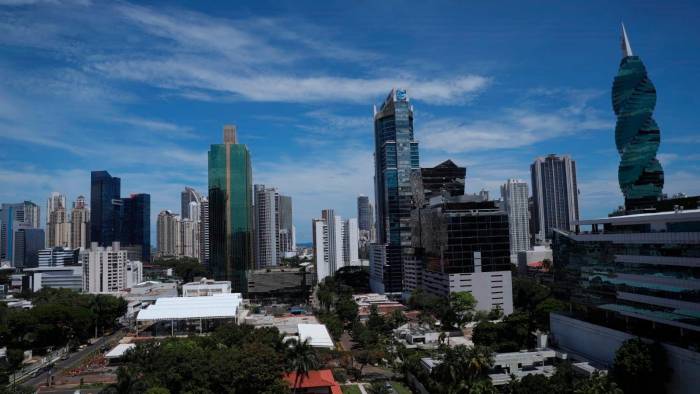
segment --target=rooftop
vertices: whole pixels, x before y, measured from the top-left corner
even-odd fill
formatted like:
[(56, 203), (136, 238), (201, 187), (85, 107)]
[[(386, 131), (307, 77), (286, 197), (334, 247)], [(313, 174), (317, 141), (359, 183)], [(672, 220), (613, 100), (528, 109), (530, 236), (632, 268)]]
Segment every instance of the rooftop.
[(165, 297), (157, 299), (156, 303), (140, 311), (137, 316), (137, 321), (177, 320), (198, 319), (213, 319), (236, 318), (238, 309), (242, 301), (241, 293), (224, 293), (210, 296), (192, 297)]
[(334, 348), (335, 346), (333, 341), (325, 325), (321, 324), (298, 324), (299, 339), (302, 341), (309, 339), (311, 346), (316, 347)]
[(700, 220), (700, 209), (693, 209), (689, 210), (670, 211), (634, 214), (628, 215), (607, 217), (603, 218), (579, 220), (577, 223), (580, 225), (605, 224), (619, 225), (642, 224), (653, 222), (671, 222), (694, 221)]
[(130, 343), (126, 343), (128, 344), (119, 344), (117, 345), (107, 353), (106, 353), (104, 357), (108, 359), (121, 358), (119, 357), (125, 356), (124, 355), (127, 351), (136, 347), (136, 344)]
[[(308, 376), (305, 376), (301, 381), (297, 382), (297, 376), (296, 372), (292, 372), (285, 375), (284, 378), (288, 383), (290, 387), (297, 388), (311, 389), (316, 388), (329, 388), (331, 394), (342, 394), (341, 388), (333, 377), (332, 371), (328, 369), (323, 370), (313, 370), (308, 372)], [(296, 382), (297, 386), (293, 387)]]

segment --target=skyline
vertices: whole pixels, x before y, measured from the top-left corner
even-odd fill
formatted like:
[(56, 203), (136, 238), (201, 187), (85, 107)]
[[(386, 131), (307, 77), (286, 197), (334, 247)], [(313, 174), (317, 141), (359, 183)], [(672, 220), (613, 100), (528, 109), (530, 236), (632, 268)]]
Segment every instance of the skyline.
[[(358, 5), (343, 13), (335, 4), (325, 4), (310, 14), (309, 3), (299, 3), (299, 10), (289, 10), (294, 3), (246, 5), (236, 9), (190, 9), (184, 15), (182, 6), (142, 7), (123, 2), (103, 6), (84, 2), (7, 6), (0, 2), (0, 76), (0, 135), (11, 147), (0, 152), (0, 201), (9, 203), (31, 200), (42, 206), (52, 191), (64, 192), (71, 203), (79, 194), (89, 196), (90, 170), (106, 170), (123, 180), (122, 194), (147, 193), (152, 195), (151, 224), (162, 209), (177, 209), (185, 185), (206, 193), (207, 146), (218, 143), (223, 124), (234, 123), (252, 155), (253, 183), (267, 184), (292, 197), (299, 243), (310, 242), (311, 220), (321, 208), (332, 208), (345, 217), (356, 217), (356, 197), (361, 194), (373, 196), (372, 109), (394, 87), (406, 87), (415, 109), (415, 132), (421, 148), (421, 167), (430, 167), (448, 159), (467, 167), (466, 192), (487, 188), (496, 197), (499, 186), (509, 178), (529, 179), (529, 163), (550, 153), (569, 154), (577, 163), (582, 217), (604, 216), (623, 202), (617, 179), (618, 156), (614, 139), (615, 118), (609, 93), (620, 61), (620, 21), (624, 19), (634, 52), (642, 58), (659, 92), (654, 116), (663, 132), (658, 156), (666, 172), (664, 193), (700, 193), (699, 157), (691, 145), (700, 141), (693, 124), (699, 80), (683, 80), (700, 67), (698, 28), (691, 22), (700, 12), (693, 4), (651, 10), (653, 4), (550, 5), (544, 15), (529, 9), (504, 27), (498, 22), (514, 16), (516, 10), (494, 6), (452, 4), (440, 14), (418, 3), (399, 11), (387, 5)], [(391, 11), (410, 28), (402, 29), (380, 23)], [(67, 27), (67, 20), (82, 28)], [(34, 35), (24, 35), (30, 25)]]

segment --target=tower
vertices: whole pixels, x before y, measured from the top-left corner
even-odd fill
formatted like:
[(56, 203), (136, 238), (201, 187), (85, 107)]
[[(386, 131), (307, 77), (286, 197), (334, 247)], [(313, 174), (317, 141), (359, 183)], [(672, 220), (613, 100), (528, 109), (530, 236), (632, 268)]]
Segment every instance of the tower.
[(537, 157), (531, 166), (533, 204), (536, 235), (536, 243), (542, 243), (551, 238), (553, 229), (573, 230), (575, 221), (579, 219), (578, 196), (575, 161), (568, 156), (559, 156), (552, 154), (545, 157)]
[(615, 140), (620, 159), (618, 174), (619, 185), (624, 196), (626, 209), (631, 210), (651, 207), (661, 198), (664, 181), (663, 169), (656, 157), (660, 142), (660, 130), (652, 116), (656, 101), (656, 91), (639, 56), (634, 56), (624, 25), (622, 25), (622, 49), (623, 55), (617, 75), (614, 80), (612, 91), (612, 105), (617, 118), (615, 133)]
[(224, 144), (212, 144), (208, 153), (209, 222), (209, 236), (210, 248), (209, 265), (215, 280), (232, 280), (232, 291), (246, 293), (246, 271), (253, 268), (252, 226), (252, 176), (250, 155), (246, 146), (238, 143), (236, 127), (228, 124), (224, 129)]

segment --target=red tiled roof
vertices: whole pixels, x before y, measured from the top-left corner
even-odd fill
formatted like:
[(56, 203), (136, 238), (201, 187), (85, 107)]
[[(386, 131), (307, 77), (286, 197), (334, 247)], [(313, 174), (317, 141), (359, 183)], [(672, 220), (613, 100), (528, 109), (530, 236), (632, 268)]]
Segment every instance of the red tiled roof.
[(308, 372), (308, 376), (304, 376), (303, 380), (299, 382), (296, 382), (297, 375), (296, 372), (291, 372), (285, 375), (284, 378), (293, 389), (294, 383), (298, 383), (297, 388), (329, 388), (332, 394), (342, 394), (342, 390), (334, 378), (330, 369), (326, 369), (324, 370), (316, 370)]

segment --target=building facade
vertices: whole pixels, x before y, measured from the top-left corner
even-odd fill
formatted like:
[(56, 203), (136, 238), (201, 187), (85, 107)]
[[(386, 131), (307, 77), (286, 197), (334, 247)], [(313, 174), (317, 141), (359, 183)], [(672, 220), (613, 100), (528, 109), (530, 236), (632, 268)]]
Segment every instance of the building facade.
[(52, 248), (46, 248), (38, 251), (38, 267), (54, 267), (63, 266), (78, 265), (80, 261), (79, 256), (80, 250), (62, 247), (54, 247)]
[(21, 228), (33, 228), (38, 229), (40, 220), (40, 210), (38, 205), (30, 201), (23, 201), (25, 202), (12, 204), (4, 203), (0, 206), (0, 262), (7, 261), (11, 264), (14, 262), (15, 242), (15, 233)]
[(279, 230), (278, 255), (282, 257), (292, 257), (296, 255), (296, 240), (295, 227), (293, 223), (293, 219), (292, 196), (285, 196), (278, 193), (276, 196), (277, 201), (276, 205), (278, 214)]
[(13, 258), (12, 262), (14, 268), (21, 268), (38, 267), (38, 252), (45, 247), (45, 234), (44, 229), (27, 227), (19, 227), (14, 233)]
[(578, 193), (575, 161), (565, 155), (560, 157), (552, 154), (545, 157), (539, 157), (532, 163), (531, 168), (534, 217), (536, 232), (536, 242), (540, 244), (551, 238), (553, 229), (573, 230), (574, 223), (579, 217)]
[(164, 210), (159, 213), (157, 220), (157, 254), (160, 256), (178, 256), (178, 249), (181, 243), (180, 239), (180, 217), (169, 210)]
[(181, 219), (190, 219), (189, 211), (190, 209), (190, 204), (194, 201), (197, 205), (201, 204), (202, 197), (194, 188), (186, 187), (181, 193)]
[(71, 239), (69, 214), (67, 208), (65, 195), (53, 191), (47, 200), (46, 221), (46, 247), (52, 247), (59, 246), (66, 247), (70, 246)]
[(491, 201), (474, 201), (472, 196), (445, 197), (432, 198), (430, 205), (412, 210), (414, 255), (416, 259), (422, 261), (422, 274), (419, 282), (424, 291), (438, 296), (445, 297), (454, 292), (467, 291), (473, 294), (477, 300), (477, 309), (487, 311), (499, 307), (506, 315), (513, 312), (508, 214)]
[(359, 231), (357, 218), (349, 218), (343, 222), (343, 229), (342, 233), (343, 245), (343, 262), (344, 266), (359, 265)]
[(343, 239), (342, 235), (343, 231), (342, 218), (334, 213), (334, 209), (323, 209), (321, 219), (312, 219), (314, 262), (316, 269), (318, 282), (322, 281), (326, 277), (333, 276), (337, 270), (344, 266), (343, 249)]
[(357, 203), (358, 225), (360, 231), (371, 231), (373, 219), (372, 214), (371, 204), (368, 197), (363, 195), (359, 195), (357, 199)]
[(431, 168), (421, 168), (420, 172), (421, 176), (423, 191), (426, 201), (435, 196), (439, 196), (445, 194), (452, 196), (464, 195), (465, 191), (466, 168), (457, 166), (452, 160), (447, 160)]
[(201, 201), (200, 208), (200, 263), (208, 267), (209, 265), (210, 242), (209, 241), (209, 203), (207, 198), (203, 197)]
[(501, 196), (505, 210), (508, 216), (510, 236), (510, 251), (512, 263), (517, 263), (517, 256), (519, 252), (530, 250), (529, 216), (528, 205), (529, 192), (527, 183), (521, 180), (509, 179), (505, 184), (501, 186)]
[(245, 293), (246, 281), (246, 271), (252, 269), (254, 257), (253, 247), (252, 188), (252, 175), (250, 155), (246, 146), (237, 142), (236, 126), (224, 126), (224, 143), (211, 145), (208, 155), (209, 211), (209, 238), (210, 246), (209, 267), (216, 280), (231, 280), (233, 291)]
[(137, 194), (132, 194), (128, 197), (123, 199), (123, 210), (121, 230), (122, 230), (121, 245), (124, 247), (129, 247), (140, 248), (140, 260), (146, 262), (150, 261), (151, 246), (150, 243), (151, 234), (150, 217), (150, 194), (139, 193)]
[(83, 272), (83, 291), (90, 293), (104, 293), (117, 292), (128, 287), (127, 280), (133, 282), (134, 278), (127, 279), (134, 272), (130, 269), (129, 261), (127, 258), (127, 251), (120, 248), (119, 242), (114, 242), (112, 246), (102, 247), (93, 241), (90, 248), (85, 250), (81, 253), (81, 257)]
[[(374, 292), (382, 292), (398, 293), (403, 291), (403, 260), (410, 252), (411, 243), (410, 234), (410, 216), (412, 192), (410, 178), (413, 172), (419, 171), (419, 161), (418, 142), (414, 139), (413, 122), (413, 110), (405, 90), (401, 89), (393, 89), (379, 109), (375, 107), (374, 122), (375, 152), (375, 203), (377, 219), (376, 244), (385, 245), (384, 252), (375, 256), (385, 256), (385, 261), (372, 261), (381, 266), (371, 270), (371, 285)], [(382, 275), (377, 274), (381, 269)]]

